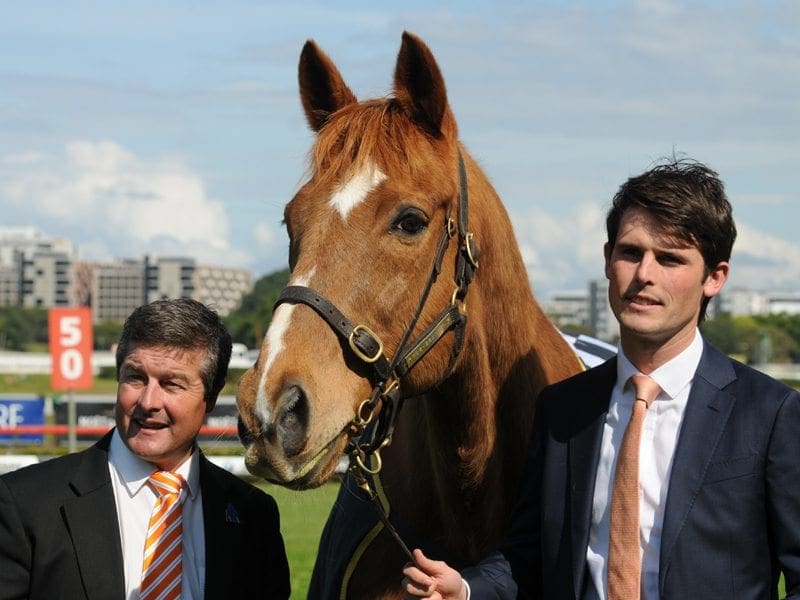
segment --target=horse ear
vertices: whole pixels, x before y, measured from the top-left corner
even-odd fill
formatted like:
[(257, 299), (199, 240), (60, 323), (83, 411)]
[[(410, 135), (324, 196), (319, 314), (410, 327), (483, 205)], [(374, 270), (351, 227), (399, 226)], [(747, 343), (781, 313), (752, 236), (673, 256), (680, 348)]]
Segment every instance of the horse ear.
[(454, 121), (448, 105), (446, 89), (441, 72), (431, 51), (421, 39), (407, 31), (402, 34), (402, 43), (398, 56), (394, 79), (394, 95), (408, 112), (412, 119), (437, 138), (446, 133), (453, 133)]
[(299, 63), (298, 75), (301, 99), (308, 123), (313, 131), (318, 132), (326, 122), (330, 115), (346, 105), (358, 102), (357, 98), (345, 83), (339, 71), (327, 55), (321, 51), (313, 40), (308, 40), (302, 50)]

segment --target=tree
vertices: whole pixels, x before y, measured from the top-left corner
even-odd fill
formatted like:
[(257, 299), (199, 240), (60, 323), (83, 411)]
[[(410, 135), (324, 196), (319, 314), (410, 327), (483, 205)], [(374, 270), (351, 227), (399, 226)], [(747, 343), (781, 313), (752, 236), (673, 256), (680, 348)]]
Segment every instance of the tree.
[(702, 324), (701, 329), (708, 340), (720, 350), (747, 363), (772, 362), (800, 362), (800, 315), (760, 315), (733, 317), (728, 314), (723, 314)]
[(30, 308), (15, 306), (0, 307), (0, 347), (10, 350), (23, 351), (37, 344), (46, 346), (48, 342), (48, 333), (47, 310), (40, 308)]
[(118, 342), (122, 332), (123, 322), (112, 320), (105, 320), (94, 325), (94, 348), (97, 350), (109, 350)]
[(240, 308), (228, 315), (224, 320), (235, 342), (243, 343), (249, 347), (256, 348), (260, 346), (263, 337), (271, 321), (273, 306), (281, 291), (288, 284), (290, 271), (285, 269), (261, 277), (255, 284), (253, 290), (243, 297)]

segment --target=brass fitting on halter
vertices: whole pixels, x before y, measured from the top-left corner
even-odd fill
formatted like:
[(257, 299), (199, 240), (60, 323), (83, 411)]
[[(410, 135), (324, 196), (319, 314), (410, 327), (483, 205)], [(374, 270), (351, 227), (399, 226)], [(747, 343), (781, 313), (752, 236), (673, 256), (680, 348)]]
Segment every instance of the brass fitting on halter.
[(447, 235), (449, 239), (453, 239), (458, 233), (458, 228), (456, 222), (452, 217), (448, 216), (447, 220), (446, 229)]
[(474, 236), (472, 232), (467, 232), (465, 236), (464, 243), (464, 248), (470, 264), (474, 269), (478, 269), (478, 250), (477, 245), (474, 245)]
[[(347, 451), (351, 459), (351, 470), (354, 463), (365, 472), (376, 476), (382, 468), (381, 450), (391, 444), (393, 431), (393, 417), (390, 421), (382, 436), (379, 436), (380, 443), (376, 445), (373, 437), (373, 442), (361, 443), (354, 441), (362, 437), (368, 426), (373, 422), (379, 404), (394, 412), (399, 394), (399, 382), (398, 378), (393, 378), (386, 387), (380, 386), (375, 389), (371, 397), (366, 399), (360, 404), (355, 416), (349, 425), (348, 435), (351, 440)], [(377, 464), (373, 467), (367, 467), (367, 456), (374, 456)], [(377, 428), (381, 427), (381, 423), (376, 423)], [(374, 436), (375, 430), (371, 433)]]
[[(372, 364), (379, 360), (383, 353), (383, 345), (381, 340), (372, 330), (365, 326), (360, 324), (355, 326), (348, 337), (348, 342), (349, 346), (356, 356), (364, 362), (368, 364)], [(372, 355), (367, 355), (359, 346), (356, 342), (359, 335), (365, 335), (373, 340), (377, 347), (374, 351)]]

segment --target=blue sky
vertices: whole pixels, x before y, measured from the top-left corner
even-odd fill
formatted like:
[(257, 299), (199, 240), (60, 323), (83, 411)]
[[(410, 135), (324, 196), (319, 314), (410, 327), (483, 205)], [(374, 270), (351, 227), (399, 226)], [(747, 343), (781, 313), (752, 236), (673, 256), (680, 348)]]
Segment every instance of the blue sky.
[(764, 289), (800, 289), (800, 4), (794, 1), (476, 2), (435, 1), (373, 2), (142, 1), (34, 1), (0, 4), (0, 226), (36, 226), (47, 235), (66, 237), (79, 245), (83, 258), (139, 257), (145, 253), (192, 255), (203, 263), (248, 267), (258, 276), (286, 266), (287, 239), (281, 225), (282, 209), (302, 181), (311, 136), (301, 111), (296, 82), (297, 59), (305, 39), (314, 38), (337, 64), (354, 92), (364, 98), (388, 93), (402, 30), (420, 35), (431, 48), (443, 72), (463, 140), (483, 166), (508, 206), (536, 293), (543, 298), (558, 290), (584, 288), (587, 279), (602, 276), (603, 217), (608, 201), (621, 182), (675, 151), (706, 162), (725, 180), (739, 229), (730, 285)]

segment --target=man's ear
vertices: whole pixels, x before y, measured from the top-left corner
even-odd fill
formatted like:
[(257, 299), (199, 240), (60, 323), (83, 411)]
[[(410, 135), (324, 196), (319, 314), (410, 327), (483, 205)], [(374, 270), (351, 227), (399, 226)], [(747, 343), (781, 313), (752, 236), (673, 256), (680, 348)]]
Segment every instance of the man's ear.
[(729, 263), (725, 261), (721, 261), (707, 275), (703, 285), (703, 292), (705, 297), (710, 298), (716, 296), (722, 289), (729, 276), (730, 267)]

